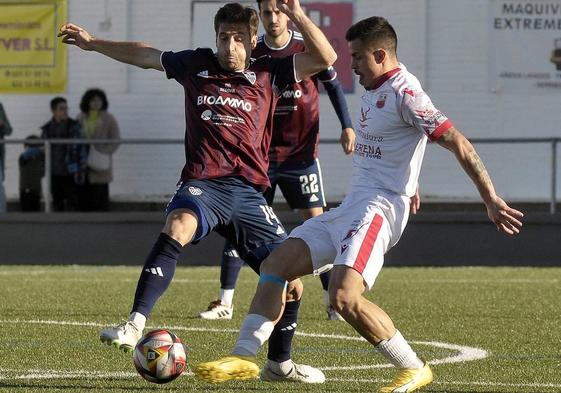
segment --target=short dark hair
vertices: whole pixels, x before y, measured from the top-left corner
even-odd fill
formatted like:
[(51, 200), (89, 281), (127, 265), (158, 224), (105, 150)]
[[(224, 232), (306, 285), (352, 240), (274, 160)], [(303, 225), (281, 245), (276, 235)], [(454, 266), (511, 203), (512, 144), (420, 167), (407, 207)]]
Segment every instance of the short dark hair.
[(51, 111), (54, 111), (58, 105), (58, 104), (62, 103), (66, 103), (68, 101), (63, 97), (57, 96), (50, 101), (50, 105)]
[(369, 44), (374, 44), (380, 46), (389, 51), (397, 54), (397, 46), (398, 42), (397, 35), (393, 27), (385, 18), (377, 16), (372, 16), (356, 23), (347, 30), (345, 37), (348, 42), (358, 39), (364, 43)]
[(42, 145), (42, 143), (33, 142), (38, 139), (40, 138), (36, 135), (30, 135), (25, 138), (24, 146), (27, 147), (29, 147), (33, 146)]
[(108, 110), (108, 101), (106, 95), (104, 91), (98, 88), (93, 88), (87, 90), (82, 97), (80, 104), (80, 110), (84, 113), (89, 113), (89, 104), (92, 99), (97, 96), (102, 100), (102, 106), (101, 110)]
[(215, 33), (218, 34), (220, 24), (227, 23), (245, 25), (248, 27), (251, 37), (257, 34), (259, 19), (256, 10), (250, 7), (246, 7), (238, 3), (228, 3), (219, 9), (214, 18), (214, 23)]

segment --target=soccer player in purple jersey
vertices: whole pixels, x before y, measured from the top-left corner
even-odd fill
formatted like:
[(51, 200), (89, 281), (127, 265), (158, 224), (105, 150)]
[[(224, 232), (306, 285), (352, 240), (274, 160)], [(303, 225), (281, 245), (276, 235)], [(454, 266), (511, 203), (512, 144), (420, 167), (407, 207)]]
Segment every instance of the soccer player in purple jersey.
[[(311, 77), (295, 84), (283, 92), (276, 106), (273, 123), (273, 135), (269, 152), (269, 163), (268, 176), (272, 186), (264, 194), (268, 204), (272, 205), (277, 185), (291, 209), (299, 209), (304, 220), (323, 214), (325, 203), (322, 175), (318, 155), (319, 129), (319, 102), (318, 81), (324, 86), (341, 124), (342, 130), (340, 140), (345, 153), (349, 154), (353, 152), (355, 136), (344, 95), (335, 70), (331, 67)], [(260, 18), (266, 33), (258, 38), (256, 47), (252, 52), (253, 58), (265, 55), (278, 58), (305, 51), (305, 46), (301, 33), (288, 29), (288, 17), (277, 8), (276, 0), (257, 0)], [(243, 262), (235, 248), (227, 241), (222, 256), (221, 265), (219, 298), (210, 303), (207, 309), (198, 315), (203, 319), (231, 319), (233, 315), (233, 298), (236, 284)], [(329, 320), (340, 320), (344, 319), (331, 306), (328, 293), (329, 271), (320, 275), (327, 315)]]
[[(258, 15), (255, 10), (236, 3), (225, 4), (216, 14), (214, 22), (217, 50), (216, 54), (207, 48), (177, 52), (163, 52), (142, 42), (114, 42), (93, 37), (81, 27), (70, 23), (62, 26), (59, 35), (64, 43), (95, 51), (125, 63), (166, 72), (167, 77), (181, 83), (185, 92), (185, 163), (177, 190), (166, 210), (166, 223), (146, 261), (139, 279), (132, 309), (127, 321), (117, 326), (103, 329), (100, 336), (103, 342), (130, 351), (142, 335), (146, 320), (158, 299), (168, 287), (174, 274), (178, 256), (185, 245), (203, 239), (211, 230), (215, 230), (233, 243), (244, 259), (258, 273), (261, 262), (286, 236), (284, 229), (261, 193), (270, 186), (267, 173), (273, 114), (276, 102), (285, 88), (331, 66), (336, 59), (336, 54), (321, 30), (305, 15), (298, 0), (279, 0), (279, 9), (287, 14), (303, 35), (307, 51), (282, 58), (261, 57), (251, 60), (250, 55), (257, 42)], [(294, 329), (272, 332), (277, 336), (274, 360), (268, 359), (263, 380), (272, 373), (279, 379), (321, 384), (325, 378), (321, 371), (312, 367), (293, 363), (290, 356)], [(287, 284), (285, 302), (298, 302), (303, 290), (301, 280)], [(254, 366), (227, 377), (245, 379), (258, 376), (259, 368)], [(290, 308), (290, 315), (284, 314), (296, 326), (297, 308)], [(271, 280), (269, 276), (260, 276), (261, 281)], [(232, 358), (234, 363), (242, 359)]]

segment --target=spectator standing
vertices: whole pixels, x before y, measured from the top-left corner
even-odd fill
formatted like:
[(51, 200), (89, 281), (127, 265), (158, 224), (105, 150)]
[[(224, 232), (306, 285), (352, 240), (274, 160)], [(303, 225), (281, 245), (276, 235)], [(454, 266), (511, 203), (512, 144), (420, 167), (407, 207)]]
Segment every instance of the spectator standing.
[[(50, 169), (51, 179), (51, 192), (53, 200), (53, 211), (74, 211), (78, 210), (78, 186), (84, 184), (85, 172), (86, 153), (85, 146), (78, 144), (51, 144), (51, 151)], [(68, 139), (81, 138), (81, 130), (80, 123), (68, 116), (68, 107), (67, 100), (62, 97), (56, 97), (51, 100), (50, 105), (52, 113), (52, 119), (41, 127), (42, 133), (40, 138), (47, 139)]]
[[(4, 187), (4, 160), (5, 148), (4, 144), (0, 144), (0, 213), (6, 213), (6, 199)], [(0, 102), (0, 140), (12, 133), (12, 128), (9, 122), (2, 104)]]
[(24, 150), (19, 157), (18, 163), (19, 165), (19, 194), (21, 210), (25, 212), (38, 211), (42, 210), (40, 204), (42, 187), (41, 186), (41, 180), (44, 175), (45, 170), (44, 165), (44, 152), (41, 143), (33, 143), (39, 138), (35, 135), (31, 135), (26, 138), (24, 146)]
[[(112, 165), (112, 155), (118, 148), (119, 144), (90, 144), (88, 152), (88, 164), (86, 180), (81, 193), (81, 204), (83, 209), (87, 211), (109, 211), (109, 183), (113, 180)], [(94, 88), (86, 91), (81, 100), (80, 106), (81, 112), (77, 117), (82, 127), (83, 135), (88, 139), (120, 139), (120, 134), (118, 124), (114, 116), (107, 111), (108, 103), (105, 92), (100, 89)]]

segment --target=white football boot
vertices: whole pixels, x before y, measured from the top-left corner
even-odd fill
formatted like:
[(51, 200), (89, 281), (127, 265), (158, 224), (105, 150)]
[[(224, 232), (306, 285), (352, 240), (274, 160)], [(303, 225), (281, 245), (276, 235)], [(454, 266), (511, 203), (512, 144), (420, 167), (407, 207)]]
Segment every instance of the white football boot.
[(142, 331), (131, 321), (124, 321), (117, 326), (103, 329), (100, 334), (100, 340), (108, 345), (112, 345), (125, 352), (132, 352), (142, 336)]
[(309, 365), (300, 365), (293, 362), (293, 368), (288, 374), (284, 375), (276, 373), (271, 370), (268, 361), (265, 366), (261, 371), (260, 376), (260, 380), (271, 382), (291, 382), (314, 383), (324, 383), (326, 378), (322, 371)]
[(216, 320), (221, 319), (228, 320), (232, 319), (233, 313), (233, 306), (227, 306), (222, 304), (220, 300), (215, 300), (209, 304), (207, 310), (200, 313), (198, 318), (209, 320)]

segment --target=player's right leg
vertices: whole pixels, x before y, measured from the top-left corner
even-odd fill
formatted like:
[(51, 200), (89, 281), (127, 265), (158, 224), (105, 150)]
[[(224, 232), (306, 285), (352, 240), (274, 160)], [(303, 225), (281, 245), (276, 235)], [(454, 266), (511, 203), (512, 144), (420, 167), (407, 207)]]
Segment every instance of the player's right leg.
[(165, 225), (147, 258), (143, 267), (136, 289), (132, 310), (127, 320), (116, 326), (107, 328), (102, 330), (100, 336), (101, 341), (114, 346), (126, 352), (132, 351), (141, 337), (146, 321), (156, 302), (165, 291), (171, 282), (174, 275), (178, 258), (184, 246), (192, 241), (199, 240), (208, 234), (217, 220), (205, 207), (212, 199), (212, 189), (205, 189), (204, 193), (200, 190), (213, 185), (199, 181), (194, 181), (180, 185), (167, 207), (167, 216)]
[(186, 209), (176, 209), (169, 214), (164, 227), (146, 260), (137, 285), (132, 311), (128, 319), (117, 326), (103, 329), (100, 335), (100, 340), (108, 345), (112, 345), (126, 352), (131, 352), (142, 335), (147, 317), (150, 313), (156, 302), (165, 291), (171, 282), (175, 271), (177, 261), (182, 249), (192, 238), (197, 228), (197, 216), (193, 211)]
[(233, 298), (236, 284), (239, 274), (244, 262), (240, 257), (234, 246), (226, 239), (224, 246), (221, 263), (220, 280), (220, 289), (218, 298), (210, 303), (207, 309), (199, 314), (200, 319), (214, 320), (221, 319), (231, 319), (233, 315)]

